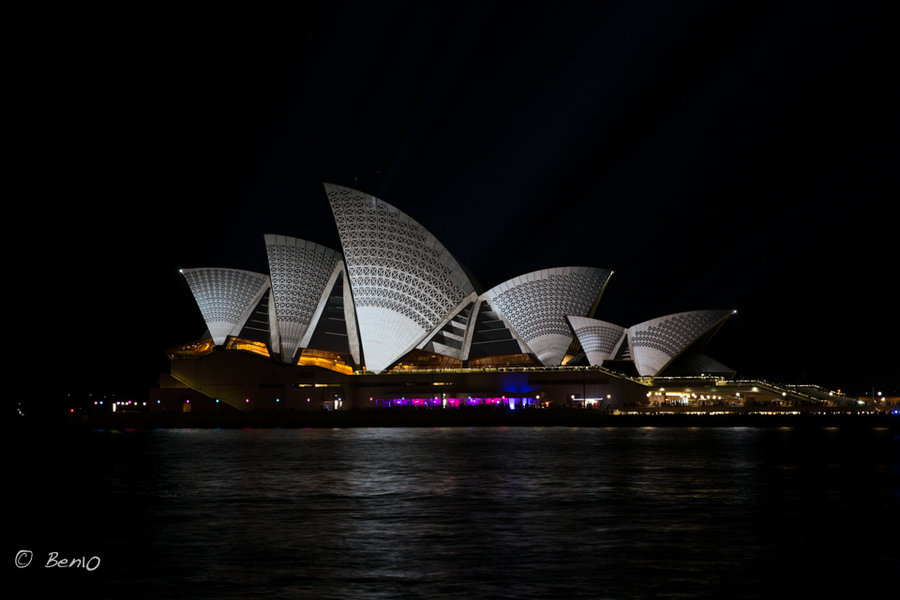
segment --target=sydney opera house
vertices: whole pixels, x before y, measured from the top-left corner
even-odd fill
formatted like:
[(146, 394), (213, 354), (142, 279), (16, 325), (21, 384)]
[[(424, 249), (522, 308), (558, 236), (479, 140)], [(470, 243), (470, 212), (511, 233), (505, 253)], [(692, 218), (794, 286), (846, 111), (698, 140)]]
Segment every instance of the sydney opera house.
[(699, 310), (668, 315), (628, 326), (604, 321), (594, 316), (613, 271), (595, 266), (563, 266), (526, 273), (482, 291), (446, 247), (413, 218), (383, 200), (353, 189), (326, 183), (325, 190), (339, 234), (341, 251), (300, 239), (274, 234), (264, 236), (268, 274), (228, 268), (191, 268), (181, 271), (208, 329), (201, 339), (169, 350), (170, 370), (157, 393), (163, 402), (232, 410), (306, 410), (417, 406), (446, 408), (499, 405), (513, 409), (557, 405), (615, 407), (649, 402), (668, 378), (733, 378), (735, 372), (704, 354), (706, 344), (734, 312), (730, 310)]

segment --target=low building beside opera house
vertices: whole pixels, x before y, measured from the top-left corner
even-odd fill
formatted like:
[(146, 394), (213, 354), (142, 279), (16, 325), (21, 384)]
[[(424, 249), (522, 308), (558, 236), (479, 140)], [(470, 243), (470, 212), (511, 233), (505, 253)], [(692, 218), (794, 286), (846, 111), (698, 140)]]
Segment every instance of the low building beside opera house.
[(787, 391), (734, 381), (735, 372), (703, 353), (705, 346), (735, 311), (727, 309), (699, 310), (663, 316), (628, 327), (595, 318), (599, 302), (613, 272), (596, 266), (563, 266), (526, 273), (482, 292), (450, 252), (419, 223), (387, 202), (356, 190), (326, 183), (325, 189), (338, 229), (342, 252), (305, 240), (274, 234), (264, 236), (269, 268), (268, 274), (228, 268), (192, 268), (181, 271), (209, 330), (202, 338), (169, 351), (170, 369), (150, 396), (150, 410), (327, 410), (410, 407), (456, 408), (497, 406), (512, 409), (569, 405), (618, 409), (628, 406), (742, 404), (787, 398)]

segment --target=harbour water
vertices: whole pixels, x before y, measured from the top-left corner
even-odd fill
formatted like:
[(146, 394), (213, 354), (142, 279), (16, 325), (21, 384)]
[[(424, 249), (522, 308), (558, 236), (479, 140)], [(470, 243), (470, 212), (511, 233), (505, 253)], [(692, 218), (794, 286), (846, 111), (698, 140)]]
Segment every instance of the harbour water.
[[(30, 431), (14, 437), (6, 574), (8, 598), (33, 596), (47, 586), (90, 591), (93, 598), (329, 598), (352, 599), (439, 598), (767, 598), (844, 594), (851, 598), (891, 597), (900, 571), (900, 436), (891, 428), (621, 427), (452, 427), (444, 428), (254, 429), (180, 429), (65, 431)], [(23, 568), (13, 563), (26, 555), (31, 561)]]

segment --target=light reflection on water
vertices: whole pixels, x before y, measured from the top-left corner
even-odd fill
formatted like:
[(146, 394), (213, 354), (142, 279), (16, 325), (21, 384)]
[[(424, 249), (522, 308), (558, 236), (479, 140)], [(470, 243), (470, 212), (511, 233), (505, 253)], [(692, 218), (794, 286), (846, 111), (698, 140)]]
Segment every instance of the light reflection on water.
[(67, 545), (80, 554), (97, 548), (104, 561), (101, 583), (111, 596), (217, 598), (276, 597), (347, 598), (505, 598), (768, 597), (844, 587), (861, 598), (869, 581), (884, 580), (900, 561), (897, 520), (900, 503), (900, 443), (889, 430), (794, 430), (742, 428), (493, 428), (381, 429), (156, 430), (147, 432), (97, 432), (64, 441), (82, 456), (75, 465), (45, 464), (45, 479), (31, 491), (37, 497), (65, 494), (84, 516), (77, 525), (52, 516), (37, 543)]

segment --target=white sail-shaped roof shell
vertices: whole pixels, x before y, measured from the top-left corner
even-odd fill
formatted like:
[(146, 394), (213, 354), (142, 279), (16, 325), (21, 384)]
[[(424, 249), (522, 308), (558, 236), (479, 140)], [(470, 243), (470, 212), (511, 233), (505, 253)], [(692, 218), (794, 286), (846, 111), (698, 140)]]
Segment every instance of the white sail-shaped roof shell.
[(621, 344), (627, 328), (612, 323), (592, 318), (571, 315), (567, 318), (591, 366), (601, 366), (607, 360), (612, 358)]
[(281, 345), (282, 361), (291, 363), (298, 349), (306, 346), (326, 302), (330, 291), (342, 269), (341, 255), (336, 251), (315, 243), (287, 236), (269, 234), (264, 236), (270, 270), (270, 274)]
[(187, 282), (200, 310), (214, 343), (222, 346), (229, 335), (238, 335), (242, 328), (270, 285), (269, 275), (244, 270), (221, 268), (197, 268), (181, 270)]
[(574, 337), (566, 319), (568, 315), (586, 316), (591, 313), (612, 273), (610, 270), (590, 267), (562, 267), (532, 272), (509, 280), (487, 291), (483, 296), (508, 325), (520, 342), (524, 343), (545, 366), (557, 366), (561, 364)]
[(366, 369), (377, 373), (386, 369), (421, 342), (437, 328), (443, 326), (462, 305), (475, 297), (474, 287), (463, 269), (449, 251), (419, 223), (393, 206), (375, 197), (352, 189), (325, 183), (325, 189), (329, 199), (340, 237), (353, 296)]
[(639, 375), (643, 377), (655, 377), (679, 355), (703, 335), (718, 327), (734, 313), (730, 310), (698, 310), (678, 313), (650, 320), (631, 327), (626, 331), (634, 363)]

